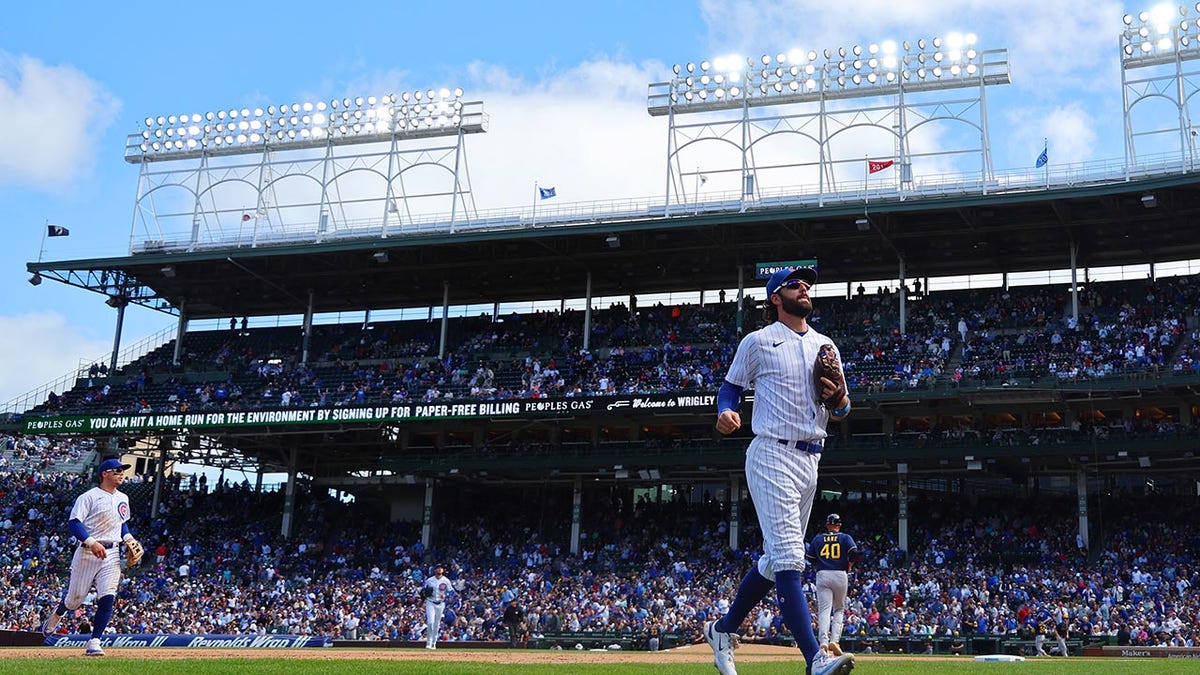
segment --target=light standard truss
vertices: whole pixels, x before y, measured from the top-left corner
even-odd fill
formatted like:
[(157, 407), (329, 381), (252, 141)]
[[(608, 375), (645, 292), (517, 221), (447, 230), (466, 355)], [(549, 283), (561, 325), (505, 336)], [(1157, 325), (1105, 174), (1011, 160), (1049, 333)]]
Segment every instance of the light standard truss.
[[(897, 45), (894, 41), (819, 52), (801, 50), (744, 59), (737, 57), (674, 66), (671, 81), (650, 84), (646, 108), (652, 116), (668, 116), (666, 209), (688, 204), (686, 165), (705, 175), (737, 174), (741, 208), (746, 209), (768, 185), (772, 173), (794, 176), (816, 172), (818, 199), (845, 192), (847, 179), (866, 198), (872, 185), (866, 174), (866, 157), (835, 152), (835, 142), (850, 138), (842, 134), (864, 126), (882, 130), (891, 138), (891, 146), (868, 153), (872, 159), (891, 159), (897, 167), (882, 192), (902, 197), (913, 184), (913, 164), (924, 159), (967, 154), (977, 156), (982, 190), (987, 191), (993, 172), (987, 124), (985, 87), (1010, 82), (1006, 49), (978, 51), (974, 34), (956, 34)], [(951, 149), (912, 153), (909, 135), (927, 124), (945, 121), (962, 122), (972, 127), (969, 145)], [(703, 167), (682, 155), (701, 141), (721, 143), (735, 150), (739, 163)], [(767, 151), (766, 139), (783, 135), (801, 136), (812, 150), (806, 155)], [(678, 116), (697, 113), (694, 123)], [(775, 187), (796, 184), (776, 182)]]
[(408, 232), (429, 202), (450, 213), (449, 231), (476, 214), (466, 161), (464, 136), (487, 131), (488, 120), (481, 102), (464, 102), (462, 89), (440, 89), (381, 96), (348, 98), (247, 109), (144, 118), (143, 128), (127, 138), (125, 161), (141, 165), (130, 243), (130, 253), (283, 243), (319, 242), (331, 238), (396, 236)]
[[(1197, 130), (1192, 127), (1189, 108), (1193, 97), (1200, 89), (1200, 72), (1192, 62), (1200, 57), (1200, 2), (1192, 6), (1157, 5), (1153, 10), (1124, 15), (1122, 31), (1119, 38), (1125, 131), (1125, 164), (1127, 177), (1131, 168), (1139, 162), (1139, 149), (1144, 159), (1151, 153), (1178, 153), (1185, 161), (1184, 171), (1195, 167)], [(1141, 115), (1145, 120), (1167, 120), (1158, 126), (1134, 127), (1134, 107), (1151, 108)], [(1153, 107), (1157, 104), (1170, 105), (1171, 115), (1154, 114)]]

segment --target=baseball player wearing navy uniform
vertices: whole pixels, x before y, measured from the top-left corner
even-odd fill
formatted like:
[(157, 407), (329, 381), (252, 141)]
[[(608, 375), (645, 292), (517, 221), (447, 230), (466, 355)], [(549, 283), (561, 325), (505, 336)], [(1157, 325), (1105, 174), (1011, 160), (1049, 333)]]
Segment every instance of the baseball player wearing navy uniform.
[(807, 560), (816, 567), (815, 584), (818, 606), (818, 642), (832, 651), (840, 652), (840, 646), (835, 647), (840, 641), (844, 625), (844, 609), (848, 586), (848, 572), (852, 570), (858, 554), (857, 545), (850, 535), (841, 531), (842, 521), (838, 514), (830, 513), (825, 520), (827, 532), (816, 535), (809, 544)]
[(726, 435), (742, 427), (739, 409), (743, 391), (752, 387), (755, 393), (752, 424), (755, 435), (747, 450), (745, 469), (747, 485), (754, 502), (764, 542), (764, 554), (742, 581), (727, 614), (704, 625), (704, 636), (714, 652), (714, 665), (722, 675), (736, 675), (733, 654), (740, 625), (751, 610), (775, 587), (779, 608), (805, 658), (809, 675), (842, 675), (854, 668), (853, 656), (821, 648), (812, 630), (809, 607), (801, 577), (806, 555), (805, 529), (817, 488), (818, 468), (829, 419), (844, 420), (850, 412), (850, 398), (844, 395), (840, 405), (827, 407), (819, 402), (834, 395), (839, 385), (826, 379), (814, 382), (814, 369), (820, 348), (834, 343), (806, 323), (813, 306), (808, 291), (818, 278), (813, 268), (783, 268), (772, 275), (766, 285), (766, 315), (770, 324), (742, 338), (718, 395), (717, 431)]
[(68, 530), (80, 542), (73, 555), (69, 585), (65, 596), (50, 613), (42, 627), (43, 634), (48, 637), (53, 633), (66, 613), (78, 609), (93, 586), (96, 590), (96, 610), (93, 618), (91, 638), (86, 643), (85, 654), (89, 656), (105, 656), (99, 640), (111, 618), (120, 574), (121, 557), (118, 544), (122, 541), (129, 542), (134, 540), (128, 526), (130, 515), (129, 497), (118, 489), (125, 478), (125, 471), (131, 467), (117, 459), (106, 459), (98, 468), (99, 484), (80, 495), (75, 501), (69, 515)]
[(425, 605), (427, 624), (425, 649), (435, 649), (445, 608), (445, 604), (448, 595), (452, 590), (451, 582), (444, 574), (444, 566), (439, 565), (434, 568), (434, 574), (424, 580), (422, 594), (425, 598)]

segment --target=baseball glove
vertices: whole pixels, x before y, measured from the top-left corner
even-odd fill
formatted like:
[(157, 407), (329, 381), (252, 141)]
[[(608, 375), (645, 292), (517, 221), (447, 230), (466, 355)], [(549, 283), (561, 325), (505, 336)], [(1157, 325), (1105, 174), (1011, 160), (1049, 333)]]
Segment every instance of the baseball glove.
[[(814, 381), (819, 401), (830, 411), (839, 408), (843, 400), (848, 393), (841, 365), (836, 352), (832, 344), (826, 344), (820, 347), (814, 368)], [(822, 379), (829, 380), (835, 387), (835, 391), (825, 397), (826, 386)]]
[(126, 547), (126, 554), (125, 558), (127, 567), (133, 567), (138, 565), (144, 554), (144, 547), (138, 540), (130, 538), (125, 541)]
[(432, 597), (433, 593), (433, 589), (428, 586), (424, 586), (421, 591), (421, 598), (426, 599)]

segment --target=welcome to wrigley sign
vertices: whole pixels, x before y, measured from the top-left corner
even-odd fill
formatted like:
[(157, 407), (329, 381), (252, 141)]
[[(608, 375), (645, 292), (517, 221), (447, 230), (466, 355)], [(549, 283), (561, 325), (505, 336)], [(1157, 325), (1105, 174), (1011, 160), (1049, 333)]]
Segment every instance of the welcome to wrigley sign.
[(437, 419), (550, 417), (583, 414), (605, 415), (644, 411), (678, 412), (682, 414), (715, 413), (716, 394), (650, 394), (640, 395), (561, 398), (509, 401), (465, 401), (399, 404), (356, 407), (285, 409), (226, 412), (210, 412), (119, 415), (27, 417), (22, 420), (22, 432), (38, 434), (76, 434), (133, 432), (159, 430), (237, 428), (277, 425), (329, 425), (353, 423), (380, 423)]

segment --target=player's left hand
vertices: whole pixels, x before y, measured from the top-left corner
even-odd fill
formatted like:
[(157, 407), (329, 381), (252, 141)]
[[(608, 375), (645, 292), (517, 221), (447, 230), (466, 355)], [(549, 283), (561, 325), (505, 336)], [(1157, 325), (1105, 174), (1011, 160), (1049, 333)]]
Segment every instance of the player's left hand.
[[(840, 385), (826, 377), (820, 377), (821, 393), (821, 399), (827, 401), (838, 392)], [(848, 396), (844, 394), (836, 406), (831, 406), (835, 409), (840, 408), (845, 406), (847, 402)]]

